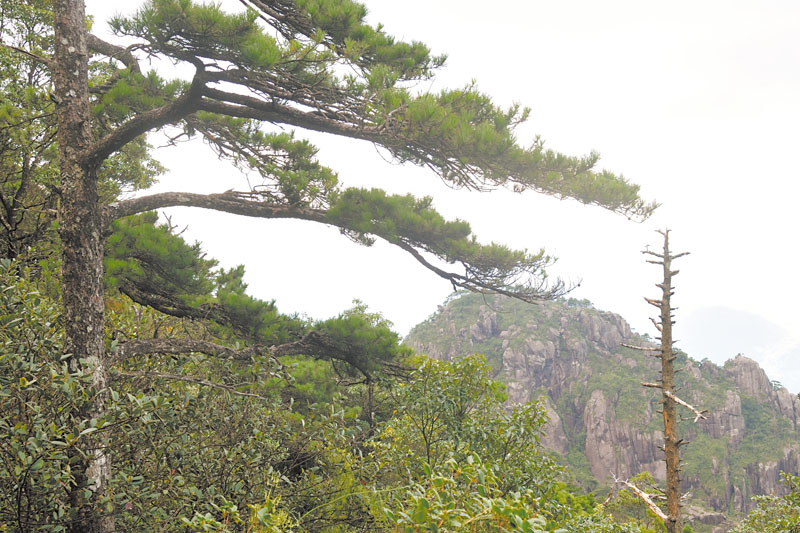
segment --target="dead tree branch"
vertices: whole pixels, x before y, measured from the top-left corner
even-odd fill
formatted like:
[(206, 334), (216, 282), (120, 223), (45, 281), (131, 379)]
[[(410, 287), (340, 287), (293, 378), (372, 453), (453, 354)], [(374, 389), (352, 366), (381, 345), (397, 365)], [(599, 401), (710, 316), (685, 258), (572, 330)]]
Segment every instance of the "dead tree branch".
[(616, 483), (623, 484), (645, 503), (649, 509), (666, 523), (669, 518), (668, 516), (653, 500), (654, 495), (649, 494), (643, 491), (627, 480), (619, 480), (612, 472), (612, 477)]
[(645, 347), (633, 345), (625, 344), (627, 343), (622, 343), (621, 346), (627, 348), (639, 351), (650, 352), (659, 352), (661, 348), (655, 347)]
[(692, 411), (695, 415), (694, 422), (697, 423), (701, 419), (707, 419), (704, 413), (708, 413), (708, 410), (699, 410), (678, 397), (670, 391), (665, 391), (665, 395), (673, 399), (677, 403)]

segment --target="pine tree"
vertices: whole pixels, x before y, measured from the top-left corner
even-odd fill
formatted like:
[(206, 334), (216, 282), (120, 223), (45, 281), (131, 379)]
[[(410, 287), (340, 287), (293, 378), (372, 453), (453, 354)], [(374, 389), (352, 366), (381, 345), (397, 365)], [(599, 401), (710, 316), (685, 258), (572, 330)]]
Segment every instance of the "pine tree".
[[(370, 142), (386, 149), (396, 160), (426, 166), (451, 186), (477, 190), (508, 187), (520, 192), (529, 190), (600, 206), (632, 218), (646, 218), (655, 207), (639, 198), (638, 187), (607, 171), (594, 171), (599, 156), (571, 157), (545, 149), (539, 140), (527, 149), (516, 144), (513, 130), (529, 113), (516, 105), (502, 110), (472, 85), (435, 94), (413, 92), (414, 83), (432, 77), (445, 58), (431, 55), (424, 44), (400, 42), (364, 22), (366, 8), (349, 0), (248, 0), (246, 13), (229, 15), (213, 4), (196, 4), (189, 0), (151, 0), (132, 17), (112, 20), (114, 32), (133, 44), (122, 47), (87, 33), (83, 0), (53, 1), (53, 51), (14, 50), (47, 67), (52, 78), (58, 151), (58, 222), (62, 259), (66, 360), (73, 371), (91, 372), (96, 393), (83, 416), (102, 418), (111, 360), (104, 344), (104, 238), (114, 220), (168, 206), (191, 206), (254, 217), (301, 219), (338, 227), (344, 235), (367, 246), (380, 237), (410, 254), (425, 267), (463, 289), (508, 294), (531, 302), (563, 293), (561, 283), (548, 284), (543, 271), (551, 260), (548, 255), (477, 243), (465, 221), (447, 221), (433, 209), (431, 199), (389, 195), (378, 189), (341, 189), (334, 171), (316, 161), (316, 148), (293, 133), (307, 129)], [(259, 174), (264, 181), (245, 191), (206, 195), (187, 192), (164, 193), (109, 203), (101, 185), (110, 172), (123, 180), (127, 166), (109, 163), (129, 153), (134, 161), (146, 161), (145, 134), (168, 127), (187, 137), (201, 136), (221, 158)], [(74, 531), (113, 531), (113, 514), (93, 512), (95, 505), (106, 500), (112, 465), (103, 441), (88, 439), (86, 454), (74, 454), (75, 483), (70, 489)], [(194, 342), (165, 340), (157, 345), (133, 341), (118, 347), (119, 354), (206, 352), (213, 355), (237, 356), (230, 348)], [(166, 80), (140, 62), (146, 56), (166, 58), (193, 68), (191, 79)], [(336, 351), (327, 335), (313, 331), (277, 350), (284, 354), (290, 345), (301, 353)], [(429, 260), (431, 256), (460, 267), (445, 271)], [(89, 63), (92, 55), (106, 59)]]

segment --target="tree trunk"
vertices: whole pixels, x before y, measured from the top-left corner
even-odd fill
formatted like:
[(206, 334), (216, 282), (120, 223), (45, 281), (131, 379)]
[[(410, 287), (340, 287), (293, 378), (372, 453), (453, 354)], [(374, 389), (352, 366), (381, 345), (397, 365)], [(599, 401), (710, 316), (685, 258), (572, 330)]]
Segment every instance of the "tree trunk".
[[(55, 42), (53, 64), (54, 98), (57, 103), (58, 138), (61, 187), (61, 203), (59, 211), (59, 228), (62, 250), (62, 284), (65, 326), (65, 353), (70, 354), (69, 365), (71, 371), (90, 372), (95, 390), (91, 398), (76, 416), (85, 420), (102, 417), (107, 391), (107, 372), (104, 347), (103, 249), (100, 207), (98, 201), (96, 170), (83, 163), (83, 157), (91, 145), (88, 82), (88, 55), (86, 37), (85, 9), (83, 0), (54, 0)], [(69, 488), (69, 499), (72, 512), (71, 531), (104, 532), (115, 530), (112, 514), (101, 512), (99, 504), (108, 496), (108, 485), (111, 473), (110, 462), (101, 438), (82, 438), (82, 447), (86, 452), (85, 457), (76, 453), (72, 456), (75, 481)]]
[(664, 231), (663, 263), (663, 282), (660, 286), (662, 293), (660, 310), (661, 338), (661, 379), (663, 415), (665, 435), (666, 485), (667, 509), (668, 518), (665, 523), (668, 533), (680, 533), (682, 528), (680, 510), (681, 491), (680, 486), (680, 441), (677, 435), (677, 406), (674, 397), (674, 364), (675, 356), (673, 352), (671, 295), (673, 291), (672, 286), (672, 277), (676, 272), (671, 271), (671, 262), (673, 258), (670, 254), (669, 245), (669, 231)]

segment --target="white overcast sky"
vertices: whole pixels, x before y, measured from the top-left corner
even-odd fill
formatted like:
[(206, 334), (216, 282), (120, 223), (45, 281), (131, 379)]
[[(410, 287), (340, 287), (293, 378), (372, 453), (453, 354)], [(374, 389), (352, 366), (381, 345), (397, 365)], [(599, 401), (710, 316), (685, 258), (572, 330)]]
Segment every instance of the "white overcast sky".
[[(800, 1), (677, 0), (667, 3), (616, 0), (484, 1), (460, 0), (369, 0), (370, 20), (400, 39), (422, 41), (449, 58), (436, 81), (420, 88), (460, 87), (473, 79), (500, 104), (519, 102), (532, 108), (531, 120), (517, 131), (523, 145), (540, 134), (549, 147), (577, 156), (597, 149), (602, 155), (600, 166), (621, 174), (642, 187), (642, 196), (664, 204), (648, 222), (638, 224), (602, 210), (531, 193), (515, 194), (505, 191), (483, 194), (449, 190), (430, 171), (391, 164), (369, 144), (317, 134), (308, 136), (321, 148), (319, 158), (337, 171), (344, 185), (383, 187), (392, 192), (434, 196), (435, 206), (447, 217), (467, 219), (480, 239), (533, 250), (543, 247), (560, 260), (549, 273), (582, 283), (572, 296), (591, 299), (598, 308), (619, 313), (639, 332), (655, 334), (647, 318), (655, 312), (641, 297), (658, 295), (659, 267), (645, 263), (640, 250), (661, 246), (656, 229), (670, 227), (674, 250), (692, 252), (678, 262), (676, 332), (680, 347), (698, 360), (706, 357), (719, 364), (740, 352), (759, 361), (771, 377), (796, 392), (800, 389), (800, 291), (796, 282), (800, 253), (793, 240), (798, 222), (800, 131)], [(381, 243), (369, 249), (354, 245), (333, 229), (303, 222), (254, 220), (184, 208), (169, 210), (175, 224), (188, 225), (187, 235), (227, 267), (244, 263), (252, 295), (276, 301), (281, 310), (323, 319), (343, 311), (356, 297), (391, 320), (402, 334), (434, 312), (452, 288), (401, 252)], [(237, 171), (214, 160), (202, 146), (184, 146), (157, 154), (170, 170), (156, 190), (222, 191), (245, 186)], [(96, 16), (98, 34), (103, 20), (133, 3), (88, 0), (87, 12)], [(238, 11), (240, 2), (227, 0), (222, 5)]]

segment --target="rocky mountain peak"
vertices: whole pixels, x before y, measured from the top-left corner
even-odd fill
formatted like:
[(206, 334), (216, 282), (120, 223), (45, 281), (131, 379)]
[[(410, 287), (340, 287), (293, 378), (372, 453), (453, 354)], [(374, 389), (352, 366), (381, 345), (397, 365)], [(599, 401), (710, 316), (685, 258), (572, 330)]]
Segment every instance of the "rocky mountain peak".
[(772, 386), (770, 381), (763, 369), (759, 366), (757, 362), (739, 353), (730, 363), (728, 371), (732, 376), (739, 392), (746, 395), (761, 399), (767, 398), (772, 391)]
[[(632, 332), (628, 323), (619, 315), (595, 309), (589, 302), (571, 299), (532, 305), (502, 297), (467, 294), (454, 299), (409, 334), (407, 343), (432, 357), (447, 360), (475, 352), (484, 353), (499, 378), (507, 383), (509, 402), (519, 403), (543, 397), (551, 418), (543, 443), (570, 464), (577, 480), (592, 488), (608, 487), (610, 472), (623, 477), (647, 470), (657, 479), (664, 478), (663, 441), (657, 390), (640, 387), (640, 382), (658, 380), (657, 362), (645, 352), (625, 348), (621, 345), (655, 346), (649, 338)], [(752, 507), (752, 495), (783, 491), (778, 472), (800, 472), (799, 399), (771, 381), (754, 360), (740, 354), (721, 367), (707, 361), (698, 362), (679, 351), (678, 358), (680, 392), (690, 403), (709, 410), (708, 419), (695, 424), (690, 420), (680, 423), (679, 432), (690, 443), (684, 450), (684, 487), (695, 495), (692, 503), (718, 512), (745, 512)]]

